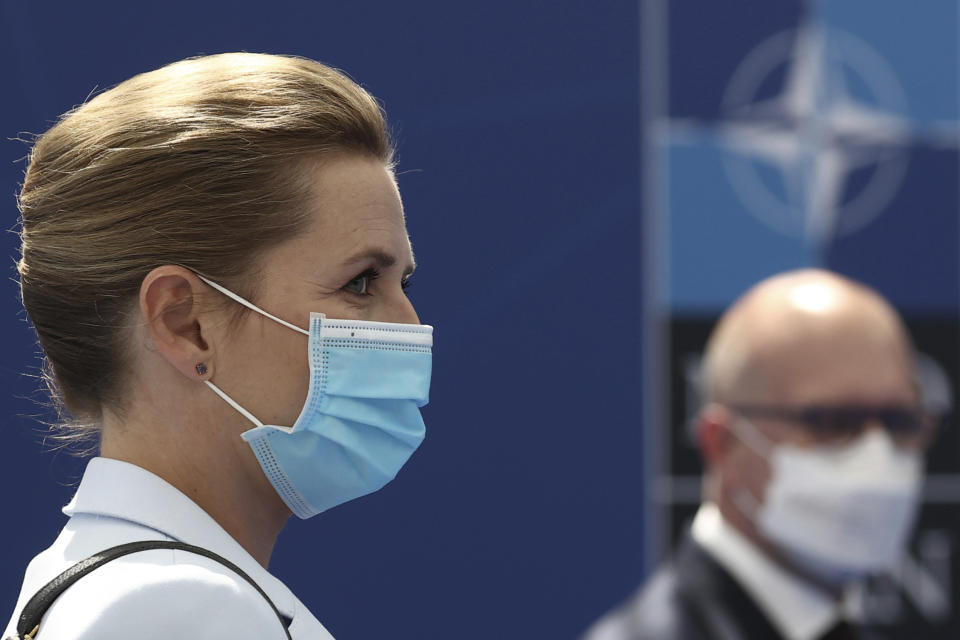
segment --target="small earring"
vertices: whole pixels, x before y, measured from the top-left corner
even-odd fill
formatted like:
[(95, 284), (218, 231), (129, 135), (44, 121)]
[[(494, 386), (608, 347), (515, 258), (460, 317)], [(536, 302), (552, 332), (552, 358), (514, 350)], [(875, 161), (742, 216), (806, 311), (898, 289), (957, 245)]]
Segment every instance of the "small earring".
[(206, 364), (201, 362), (201, 363), (196, 364), (196, 370), (199, 376), (205, 376), (208, 370)]

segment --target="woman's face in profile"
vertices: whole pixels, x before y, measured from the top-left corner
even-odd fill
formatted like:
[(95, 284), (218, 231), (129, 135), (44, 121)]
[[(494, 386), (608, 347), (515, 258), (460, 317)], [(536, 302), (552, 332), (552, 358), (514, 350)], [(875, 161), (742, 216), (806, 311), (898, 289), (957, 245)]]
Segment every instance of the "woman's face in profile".
[[(312, 185), (313, 195), (309, 211), (310, 221), (304, 232), (265, 253), (260, 262), (261, 270), (254, 302), (268, 312), (307, 330), (311, 312), (322, 312), (330, 318), (353, 319), (399, 323), (420, 323), (417, 315), (403, 288), (415, 267), (401, 202), (392, 173), (378, 160), (363, 155), (334, 155), (308, 166), (305, 175)], [(214, 354), (215, 380), (235, 398), (243, 399), (243, 406), (267, 424), (293, 426), (305, 401), (309, 384), (307, 337), (253, 312), (246, 314), (225, 345)]]

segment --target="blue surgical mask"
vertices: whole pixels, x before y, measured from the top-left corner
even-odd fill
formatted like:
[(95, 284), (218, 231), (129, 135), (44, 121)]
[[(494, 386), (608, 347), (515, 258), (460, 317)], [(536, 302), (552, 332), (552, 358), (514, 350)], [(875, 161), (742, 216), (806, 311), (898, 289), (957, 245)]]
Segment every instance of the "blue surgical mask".
[(311, 313), (309, 331), (272, 315), (225, 288), (200, 276), (204, 282), (241, 304), (285, 326), (308, 336), (309, 388), (304, 406), (293, 426), (265, 425), (210, 381), (205, 383), (256, 426), (243, 433), (271, 484), (293, 513), (304, 519), (361, 496), (377, 491), (391, 481), (424, 439), (425, 429), (419, 408), (427, 404), (432, 368), (432, 326), (421, 325), (329, 319), (320, 313)]

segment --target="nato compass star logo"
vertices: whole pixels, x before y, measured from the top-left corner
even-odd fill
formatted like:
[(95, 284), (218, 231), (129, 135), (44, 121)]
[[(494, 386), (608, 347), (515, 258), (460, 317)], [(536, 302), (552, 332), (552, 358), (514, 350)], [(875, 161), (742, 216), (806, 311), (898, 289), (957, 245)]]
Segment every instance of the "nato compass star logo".
[[(749, 212), (770, 227), (792, 236), (802, 235), (809, 244), (822, 249), (833, 239), (863, 229), (884, 211), (905, 179), (910, 147), (924, 141), (937, 145), (956, 144), (956, 132), (920, 130), (908, 120), (906, 96), (894, 72), (878, 52), (858, 37), (838, 29), (807, 25), (771, 36), (746, 56), (733, 74), (724, 95), (718, 133), (728, 152), (724, 169), (733, 188)], [(780, 94), (762, 98), (763, 88), (779, 73), (784, 79)]]

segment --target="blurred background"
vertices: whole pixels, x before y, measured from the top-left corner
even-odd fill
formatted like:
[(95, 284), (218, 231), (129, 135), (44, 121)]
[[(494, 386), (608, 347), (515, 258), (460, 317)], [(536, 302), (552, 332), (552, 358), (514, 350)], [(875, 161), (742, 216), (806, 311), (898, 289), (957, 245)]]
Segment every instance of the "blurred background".
[[(960, 357), (958, 0), (905, 4), (861, 0), (754, 2), (655, 1), (301, 2), (28, 3), (0, 0), (0, 54), (5, 90), (0, 106), (0, 212), (8, 276), (0, 280), (0, 503), (4, 549), (0, 557), (0, 604), (12, 609), (26, 562), (54, 539), (84, 463), (44, 445), (37, 346), (19, 302), (13, 264), (17, 253), (15, 194), (24, 169), (24, 132), (40, 133), (85, 97), (136, 74), (191, 55), (236, 50), (299, 54), (342, 68), (383, 101), (399, 142), (399, 181), (419, 267), (410, 294), (423, 321), (437, 328), (427, 440), (395, 482), (381, 491), (305, 522), (293, 519), (281, 538), (271, 568), (338, 638), (571, 638), (633, 590), (665, 554), (699, 500), (699, 464), (684, 427), (694, 404), (699, 350), (717, 314), (749, 285), (776, 271), (808, 265), (827, 266), (877, 287), (906, 316), (921, 351), (929, 400), (952, 409)], [(876, 585), (877, 621), (907, 638), (921, 619), (953, 638), (959, 630), (960, 437), (951, 422), (933, 450), (925, 507), (907, 568)]]
[(645, 568), (649, 570), (687, 527), (700, 501), (701, 464), (688, 427), (699, 406), (698, 385), (701, 351), (719, 313), (752, 284), (771, 274), (802, 266), (826, 267), (873, 286), (903, 314), (916, 345), (919, 380), (929, 410), (948, 416), (930, 453), (921, 515), (909, 551), (895, 571), (872, 582), (864, 603), (865, 621), (892, 637), (956, 638), (960, 630), (960, 548), (960, 437), (952, 416), (960, 361), (960, 235), (958, 197), (960, 110), (958, 7), (956, 0), (936, 0), (919, 4), (857, 0), (816, 0), (774, 3), (667, 1), (641, 2), (641, 107), (644, 136), (642, 170), (645, 335), (644, 410)]

